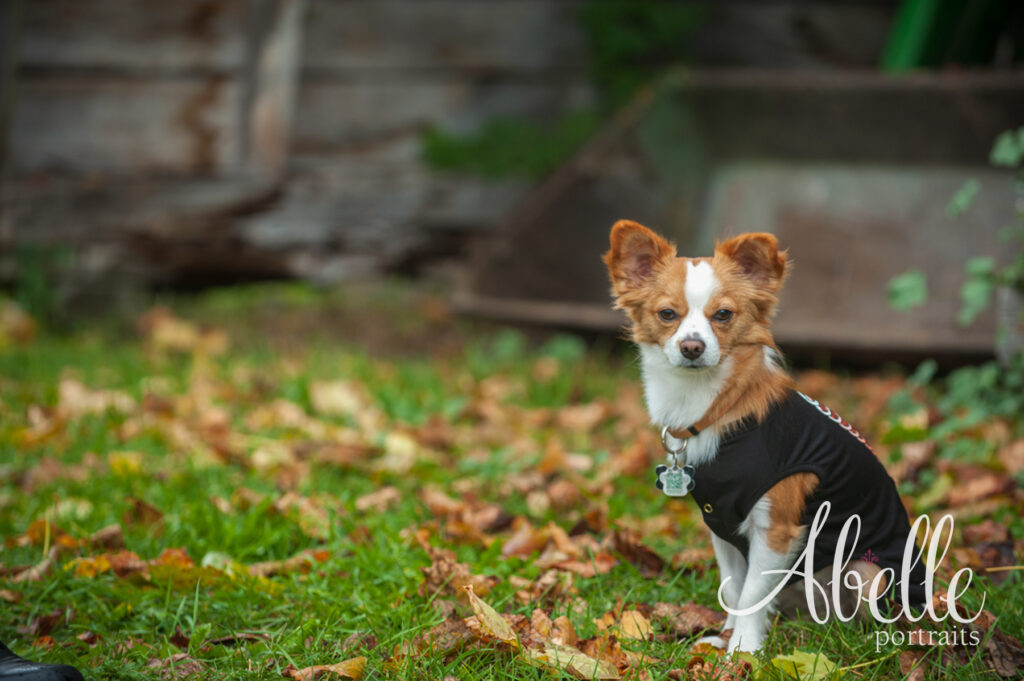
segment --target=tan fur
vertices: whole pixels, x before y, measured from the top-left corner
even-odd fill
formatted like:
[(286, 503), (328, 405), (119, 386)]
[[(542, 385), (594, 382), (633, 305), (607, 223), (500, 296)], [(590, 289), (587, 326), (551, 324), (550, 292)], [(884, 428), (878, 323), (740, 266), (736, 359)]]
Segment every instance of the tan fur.
[(794, 540), (801, 536), (804, 526), (802, 522), (807, 497), (812, 493), (819, 483), (819, 477), (813, 473), (806, 472), (795, 474), (784, 479), (769, 490), (766, 495), (770, 502), (770, 527), (767, 533), (767, 541), (769, 548), (777, 553), (788, 553)]
[(788, 274), (789, 263), (786, 251), (779, 251), (775, 237), (766, 233), (745, 234), (716, 245), (713, 258), (678, 258), (675, 246), (654, 232), (632, 221), (620, 220), (613, 226), (610, 236), (611, 248), (602, 258), (608, 266), (616, 308), (623, 309), (631, 321), (630, 336), (634, 342), (663, 344), (674, 332), (677, 322), (667, 323), (658, 318), (658, 310), (673, 308), (681, 319), (690, 311), (684, 294), (688, 262), (709, 262), (720, 285), (703, 311), (708, 315), (723, 307), (734, 312), (733, 318), (726, 323), (711, 323), (724, 359), (732, 356), (735, 368), (730, 383), (733, 388), (720, 394), (708, 412), (722, 429), (751, 415), (760, 421), (794, 384), (791, 378), (764, 365), (762, 345), (777, 350), (770, 329), (770, 323), (778, 303), (777, 294)]

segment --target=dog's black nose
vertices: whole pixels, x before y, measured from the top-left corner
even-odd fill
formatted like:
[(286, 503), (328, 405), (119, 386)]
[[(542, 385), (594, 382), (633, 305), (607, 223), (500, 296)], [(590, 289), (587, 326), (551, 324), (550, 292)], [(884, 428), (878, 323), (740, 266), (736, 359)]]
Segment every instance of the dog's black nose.
[(695, 360), (705, 351), (705, 343), (699, 339), (693, 338), (689, 338), (680, 342), (679, 347), (681, 352), (684, 357), (690, 360)]

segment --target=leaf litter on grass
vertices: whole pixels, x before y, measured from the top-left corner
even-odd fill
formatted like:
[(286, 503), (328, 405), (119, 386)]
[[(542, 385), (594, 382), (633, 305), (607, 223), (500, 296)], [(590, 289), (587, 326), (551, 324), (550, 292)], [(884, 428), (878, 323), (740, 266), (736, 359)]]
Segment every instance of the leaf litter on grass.
[[(705, 532), (688, 504), (666, 500), (642, 483), (661, 454), (635, 379), (616, 379), (598, 396), (580, 397), (586, 381), (572, 364), (549, 356), (469, 371), (466, 360), (411, 370), (335, 356), (346, 369), (332, 376), (305, 365), (307, 357), (252, 361), (224, 334), (159, 309), (140, 322), (149, 376), (129, 382), (90, 381), (77, 371), (65, 372), (48, 384), (55, 403), (24, 403), (10, 430), (21, 457), (8, 478), (25, 497), (70, 485), (80, 499), (51, 504), (43, 516), (24, 520), (4, 542), (23, 560), (0, 564), (0, 600), (27, 613), (24, 595), (60, 576), (88, 591), (91, 582), (109, 589), (182, 590), (181, 611), (211, 612), (232, 588), (246, 595), (262, 590), (302, 599), (306, 587), (323, 603), (325, 586), (342, 603), (355, 559), (394, 531), (387, 519), (402, 518), (404, 542), (421, 548), (395, 559), (404, 576), (387, 600), (394, 609), (408, 603), (430, 604), (442, 621), (402, 635), (367, 630), (366, 603), (344, 611), (363, 623), (348, 635), (366, 656), (344, 657), (341, 650), (307, 655), (306, 666), (280, 663), (269, 649), (257, 663), (246, 647), (282, 646), (282, 633), (254, 640), (228, 630), (219, 638), (240, 641), (246, 669), (270, 669), (289, 678), (360, 678), (366, 665), (385, 673), (405, 663), (438, 669), (470, 650), (486, 659), (486, 646), (521, 663), (583, 678), (749, 678), (764, 661), (725, 657), (704, 647), (679, 655), (696, 637), (723, 626), (712, 586), (671, 603), (653, 594), (684, 580), (713, 585), (714, 558)], [(1012, 478), (1023, 470), (1020, 428), (997, 421), (966, 436), (993, 440), (991, 459), (967, 462), (939, 456), (945, 442), (908, 440), (906, 434), (935, 418), (929, 410), (893, 417), (886, 404), (904, 383), (888, 377), (843, 379), (821, 371), (799, 376), (803, 389), (838, 406), (878, 443), (876, 450), (900, 484), (916, 493), (907, 502), (917, 513), (958, 513), (962, 537), (952, 554), (955, 562), (998, 580), (1013, 580), (1023, 544), (1006, 515), (976, 524), (972, 520), (1007, 508), (1021, 516), (1024, 499)], [(239, 561), (219, 547), (182, 532), (182, 513), (195, 513), (189, 504), (202, 504), (214, 530), (249, 524), (281, 528), (284, 538), (271, 555), (249, 544), (250, 559)], [(925, 656), (917, 668), (961, 663), (977, 653), (987, 669), (1008, 678), (1024, 665), (1019, 643), (988, 614), (978, 623), (984, 645)], [(213, 677), (226, 657), (211, 657), (210, 645), (147, 659), (155, 675)], [(844, 668), (801, 650), (814, 649), (813, 637), (787, 654), (764, 658), (776, 671), (804, 678)], [(178, 498), (158, 492), (185, 469), (224, 481)], [(159, 641), (88, 630), (97, 649), (156, 647)], [(112, 437), (75, 455), (77, 434), (102, 419)], [(116, 497), (94, 495), (82, 487), (95, 480), (118, 488)], [(414, 386), (417, 380), (451, 393), (449, 405)], [(301, 627), (302, 617), (270, 616), (265, 625)], [(58, 628), (40, 645), (69, 645)], [(110, 515), (96, 512), (112, 502), (121, 525), (109, 525)], [(505, 603), (500, 613), (487, 602)]]

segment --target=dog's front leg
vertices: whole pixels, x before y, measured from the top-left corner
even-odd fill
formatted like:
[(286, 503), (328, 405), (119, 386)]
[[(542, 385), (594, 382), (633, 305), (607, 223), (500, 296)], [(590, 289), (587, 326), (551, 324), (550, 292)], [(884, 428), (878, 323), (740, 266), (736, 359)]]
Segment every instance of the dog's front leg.
[(767, 600), (785, 578), (785, 573), (790, 567), (803, 542), (806, 530), (800, 523), (808, 496), (818, 484), (818, 477), (810, 473), (798, 473), (781, 481), (757, 502), (740, 529), (748, 538), (750, 547), (747, 557), (747, 571), (736, 610), (753, 610), (747, 614), (737, 615), (728, 651), (756, 651), (762, 647), (766, 637), (771, 609)]
[[(723, 603), (731, 608), (738, 607), (747, 571), (747, 560), (738, 549), (712, 532), (712, 543), (720, 573), (720, 579), (722, 584), (721, 596)], [(726, 642), (719, 636), (708, 636), (700, 638), (697, 643), (708, 643), (718, 648), (726, 648)], [(734, 629), (737, 617), (729, 612), (723, 630)]]

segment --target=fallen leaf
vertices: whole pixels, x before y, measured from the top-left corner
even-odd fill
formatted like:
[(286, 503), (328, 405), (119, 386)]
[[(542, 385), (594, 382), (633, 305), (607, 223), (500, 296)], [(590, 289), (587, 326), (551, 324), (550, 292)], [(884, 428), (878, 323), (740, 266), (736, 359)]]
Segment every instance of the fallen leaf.
[(673, 555), (670, 561), (673, 570), (682, 571), (691, 571), (703, 575), (710, 566), (713, 565), (715, 557), (714, 550), (706, 547), (700, 547), (685, 549)]
[(308, 572), (314, 564), (325, 562), (330, 556), (330, 551), (321, 549), (307, 549), (285, 560), (260, 562), (249, 566), (248, 571), (251, 576), (258, 577), (268, 577), (295, 572)]
[(162, 522), (163, 516), (163, 512), (151, 504), (141, 499), (131, 496), (125, 498), (129, 506), (122, 515), (122, 523), (127, 526), (153, 527)]
[(424, 576), (424, 581), (419, 590), (421, 595), (430, 596), (437, 594), (454, 594), (460, 598), (465, 598), (465, 590), (466, 586), (475, 588), (480, 594), (485, 595), (489, 592), (492, 586), (497, 583), (497, 578), (473, 574), (467, 565), (458, 561), (454, 552), (450, 550), (432, 547), (427, 544), (426, 549), (432, 561), (431, 565), (422, 567), (421, 571)]
[(427, 487), (421, 491), (421, 499), (433, 515), (438, 516), (445, 516), (458, 514), (466, 510), (467, 506), (466, 502), (455, 499), (432, 487)]
[(35, 637), (44, 636), (49, 634), (56, 629), (59, 625), (74, 619), (74, 611), (66, 608), (58, 608), (46, 614), (35, 616), (27, 626), (19, 626), (17, 629), (19, 633)]
[(665, 620), (671, 633), (678, 638), (690, 638), (703, 631), (717, 629), (725, 622), (725, 616), (721, 612), (693, 602), (683, 604), (667, 603), (655, 603), (651, 609), (651, 617)]
[(243, 644), (263, 642), (268, 642), (272, 639), (266, 634), (253, 632), (241, 632), (208, 640), (203, 645), (219, 645), (227, 647), (234, 647)]
[(123, 548), (124, 544), (123, 530), (120, 525), (115, 524), (103, 528), (92, 534), (89, 539), (89, 544), (93, 547), (98, 547), (110, 550)]
[(474, 592), (473, 585), (469, 584), (462, 588), (468, 596), (470, 606), (476, 615), (483, 630), (486, 634), (500, 641), (509, 645), (514, 649), (519, 649), (520, 644), (513, 630), (506, 620), (489, 605), (480, 599)]
[(134, 411), (136, 407), (135, 401), (126, 393), (117, 391), (93, 390), (75, 378), (62, 378), (58, 384), (58, 395), (57, 412), (60, 417), (66, 419), (75, 418), (88, 414), (101, 414), (109, 410), (125, 413)]
[(900, 652), (898, 659), (900, 670), (904, 677), (904, 681), (924, 681), (927, 667), (921, 662), (926, 652), (921, 650), (905, 650)]
[(398, 489), (392, 486), (386, 486), (375, 491), (359, 497), (355, 501), (355, 507), (358, 511), (363, 512), (371, 511), (382, 512), (397, 504), (401, 498), (401, 494)]
[(585, 578), (591, 578), (599, 574), (605, 574), (611, 571), (620, 561), (608, 552), (602, 552), (592, 556), (587, 560), (567, 560), (550, 563), (542, 563), (541, 566), (574, 573)]
[(579, 679), (617, 679), (621, 678), (617, 669), (611, 664), (591, 657), (573, 647), (550, 643), (542, 650), (535, 650), (531, 649), (526, 651), (527, 660), (560, 669)]
[(15, 302), (6, 298), (0, 300), (0, 348), (12, 344), (27, 344), (35, 337), (37, 327), (35, 320), (29, 315)]
[(627, 561), (634, 565), (642, 575), (649, 578), (656, 576), (662, 572), (665, 562), (659, 555), (643, 543), (635, 532), (624, 530), (615, 530), (612, 536), (612, 547), (617, 552)]
[(318, 665), (297, 669), (291, 665), (283, 671), (283, 676), (298, 681), (315, 681), (327, 675), (333, 675), (358, 681), (362, 676), (366, 663), (366, 657), (356, 657), (331, 665)]
[(965, 481), (955, 485), (950, 489), (948, 497), (948, 504), (953, 507), (961, 506), (971, 502), (982, 500), (998, 494), (1007, 493), (1014, 489), (1015, 483), (1008, 475), (987, 471), (976, 473)]
[(702, 681), (737, 681), (752, 677), (752, 666), (750, 662), (739, 658), (725, 658), (718, 655), (694, 655), (688, 660), (684, 669), (674, 669), (668, 672), (668, 679), (692, 679)]
[(547, 544), (549, 537), (549, 532), (547, 528), (535, 528), (526, 518), (518, 517), (513, 521), (512, 528), (513, 532), (504, 543), (502, 549), (502, 555), (506, 557), (510, 556), (527, 557), (542, 550)]
[(622, 613), (619, 619), (618, 626), (621, 638), (644, 640), (650, 639), (653, 633), (653, 628), (650, 622), (643, 614), (636, 610), (627, 610)]
[(1024, 647), (1018, 639), (1002, 631), (996, 626), (997, 618), (990, 611), (982, 610), (974, 621), (970, 622), (968, 626), (980, 634), (984, 642), (982, 646), (983, 654), (988, 666), (1003, 678), (1019, 678), (1021, 671), (1024, 671)]
[(1010, 475), (1016, 476), (1024, 470), (1024, 438), (1020, 438), (1000, 448), (997, 453), (997, 457), (999, 461), (1005, 468)]
[(445, 620), (411, 640), (404, 642), (397, 647), (395, 657), (399, 658), (411, 655), (417, 655), (427, 652), (441, 656), (446, 656), (460, 651), (473, 642), (478, 641), (477, 637), (462, 618), (454, 617)]
[(773, 666), (789, 676), (800, 681), (818, 681), (829, 678), (839, 678), (843, 673), (839, 671), (837, 665), (821, 653), (810, 653), (798, 650), (794, 650), (793, 654), (777, 656), (770, 661)]
[(208, 670), (207, 665), (185, 653), (178, 653), (165, 658), (151, 658), (146, 667), (153, 670), (163, 679), (186, 679), (205, 674)]

